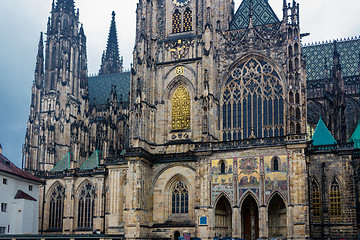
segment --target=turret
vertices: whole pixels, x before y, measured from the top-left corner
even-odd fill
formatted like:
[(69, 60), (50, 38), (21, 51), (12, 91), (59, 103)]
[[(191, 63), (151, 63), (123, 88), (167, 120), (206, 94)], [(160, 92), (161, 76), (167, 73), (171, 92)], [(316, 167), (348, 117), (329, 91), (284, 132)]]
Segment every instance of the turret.
[(43, 37), (43, 33), (41, 32), (40, 36), (40, 40), (38, 46), (38, 52), (36, 65), (35, 74), (35, 82), (37, 89), (41, 89), (43, 87), (44, 73), (44, 54)]
[(112, 19), (108, 37), (107, 46), (107, 50), (103, 53), (102, 60), (101, 69), (100, 67), (99, 75), (111, 74), (115, 73), (119, 73), (123, 71), (123, 60), (119, 56), (118, 42), (115, 18), (115, 13), (113, 10), (112, 15)]

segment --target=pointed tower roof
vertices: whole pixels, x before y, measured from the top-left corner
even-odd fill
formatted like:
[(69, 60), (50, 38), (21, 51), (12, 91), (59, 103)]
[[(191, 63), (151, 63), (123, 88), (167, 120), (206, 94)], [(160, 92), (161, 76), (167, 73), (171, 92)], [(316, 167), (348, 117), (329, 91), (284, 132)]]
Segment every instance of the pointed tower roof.
[(36, 64), (35, 73), (35, 77), (36, 85), (38, 89), (42, 88), (43, 84), (44, 66), (44, 53), (43, 38), (43, 34), (41, 31), (38, 47), (38, 52)]
[(356, 129), (350, 139), (350, 141), (354, 142), (354, 147), (358, 149), (360, 149), (360, 122), (358, 122), (358, 125)]
[(320, 118), (316, 128), (314, 134), (312, 138), (313, 144), (315, 146), (330, 145), (337, 144), (336, 140), (334, 138), (330, 132), (321, 118)]
[(99, 157), (101, 152), (97, 150), (90, 156), (90, 157), (80, 168), (80, 170), (88, 170), (96, 168), (99, 164)]
[(56, 166), (49, 172), (60, 172), (71, 168), (70, 163), (71, 158), (71, 154), (70, 152), (68, 153), (63, 157), (61, 161), (56, 164)]
[(101, 68), (99, 72), (100, 75), (104, 74), (108, 74), (119, 73), (122, 71), (122, 63), (120, 59), (119, 52), (117, 34), (115, 18), (115, 13), (113, 10), (112, 15), (112, 19), (108, 37), (107, 46), (107, 48), (103, 55), (102, 61)]
[(235, 14), (233, 19), (230, 24), (230, 30), (235, 30), (247, 28), (249, 27), (250, 18), (252, 15), (252, 20), (253, 26), (258, 26), (270, 24), (279, 23), (280, 22), (277, 16), (269, 4), (267, 0), (243, 0), (240, 6)]

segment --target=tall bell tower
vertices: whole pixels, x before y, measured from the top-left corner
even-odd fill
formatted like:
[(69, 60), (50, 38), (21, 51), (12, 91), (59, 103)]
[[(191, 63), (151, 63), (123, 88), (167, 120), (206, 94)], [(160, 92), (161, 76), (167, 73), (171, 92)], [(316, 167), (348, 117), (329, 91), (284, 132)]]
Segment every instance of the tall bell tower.
[(32, 97), (30, 113), (24, 147), (25, 169), (35, 171), (42, 170), (51, 170), (64, 156), (70, 152), (77, 152), (77, 150), (71, 149), (74, 145), (71, 135), (71, 124), (76, 121), (83, 118), (88, 104), (86, 37), (82, 26), (79, 22), (79, 11), (75, 9), (75, 5), (73, 0), (57, 0), (52, 3), (51, 17), (48, 18), (45, 49), (45, 56), (44, 51), (43, 36), (41, 33), (35, 75), (35, 80), (32, 89)]
[[(131, 125), (130, 145), (134, 147), (141, 147), (148, 149), (150, 145), (157, 146), (155, 152), (164, 152), (162, 145), (169, 143), (190, 142), (213, 138), (216, 134), (209, 129), (208, 114), (213, 114), (216, 108), (210, 109), (205, 101), (216, 84), (209, 76), (212, 74), (215, 64), (217, 41), (221, 31), (227, 30), (233, 14), (234, 4), (233, 0), (210, 1), (178, 0), (141, 1), (137, 5), (137, 27), (131, 83), (131, 94), (130, 117)], [(216, 101), (214, 95), (212, 100)]]

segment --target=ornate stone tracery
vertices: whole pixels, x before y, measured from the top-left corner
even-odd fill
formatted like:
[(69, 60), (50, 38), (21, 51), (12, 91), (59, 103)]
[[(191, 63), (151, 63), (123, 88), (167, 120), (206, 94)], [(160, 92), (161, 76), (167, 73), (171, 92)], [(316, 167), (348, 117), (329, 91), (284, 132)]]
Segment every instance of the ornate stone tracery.
[(284, 120), (284, 96), (283, 85), (279, 75), (272, 65), (262, 60), (252, 57), (241, 64), (232, 71), (225, 85), (222, 96), (222, 103), (223, 140), (238, 140), (252, 138), (273, 137), (285, 135)]

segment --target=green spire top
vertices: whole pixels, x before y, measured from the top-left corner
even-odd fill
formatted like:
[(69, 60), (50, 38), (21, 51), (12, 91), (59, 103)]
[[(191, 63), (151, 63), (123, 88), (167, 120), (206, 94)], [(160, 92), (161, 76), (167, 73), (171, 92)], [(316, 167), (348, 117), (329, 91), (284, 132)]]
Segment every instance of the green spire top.
[(330, 145), (337, 144), (336, 140), (334, 138), (324, 123), (321, 118), (320, 118), (316, 128), (314, 134), (312, 138), (313, 144), (315, 146)]
[(354, 143), (354, 147), (358, 149), (360, 149), (360, 122), (358, 122), (358, 125), (356, 129), (350, 139), (350, 141), (353, 141)]
[(70, 152), (68, 153), (63, 157), (61, 161), (56, 164), (56, 166), (49, 172), (60, 172), (65, 170), (70, 169), (70, 164), (71, 154)]
[(100, 151), (96, 150), (90, 157), (80, 168), (80, 170), (90, 170), (96, 168), (99, 164), (99, 157)]

